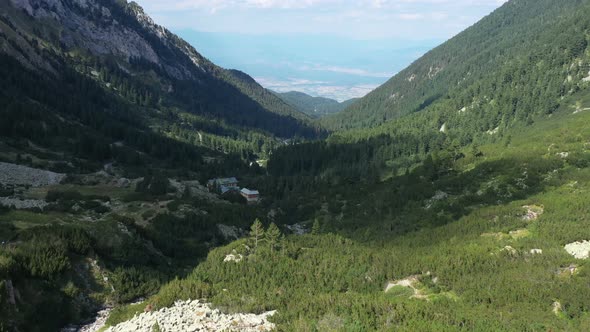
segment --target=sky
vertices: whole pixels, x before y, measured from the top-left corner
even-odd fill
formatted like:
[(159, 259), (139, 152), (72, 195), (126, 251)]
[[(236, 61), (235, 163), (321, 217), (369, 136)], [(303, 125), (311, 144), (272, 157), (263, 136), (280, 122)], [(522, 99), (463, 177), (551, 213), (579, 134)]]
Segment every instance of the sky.
[(166, 27), (189, 42), (203, 55), (222, 67), (236, 69), (246, 72), (267, 88), (280, 92), (299, 91), (315, 96), (329, 97), (340, 101), (362, 96), (383, 83), (426, 52), (473, 24), (503, 4), (504, 0), (178, 0), (136, 0), (157, 23)]

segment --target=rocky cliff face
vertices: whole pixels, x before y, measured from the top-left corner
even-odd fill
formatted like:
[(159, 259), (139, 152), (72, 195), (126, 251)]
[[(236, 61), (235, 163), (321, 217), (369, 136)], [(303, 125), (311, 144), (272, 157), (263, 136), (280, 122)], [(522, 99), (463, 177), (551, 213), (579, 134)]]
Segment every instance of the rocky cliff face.
[[(68, 50), (86, 50), (95, 55), (114, 55), (123, 59), (140, 58), (159, 66), (171, 76), (177, 79), (195, 79), (213, 65), (205, 59), (192, 47), (178, 38), (163, 27), (155, 24), (151, 18), (145, 14), (142, 8), (135, 3), (124, 3), (112, 1), (90, 0), (10, 0), (14, 7), (25, 12), (32, 18), (38, 21), (46, 20), (53, 21), (62, 27), (59, 37), (60, 45)], [(27, 29), (21, 28), (21, 32)]]
[[(262, 87), (247, 74), (221, 68), (198, 53), (191, 45), (152, 20), (137, 3), (124, 0), (7, 0), (0, 3), (0, 55), (4, 54), (14, 58), (27, 68), (44, 74), (48, 72), (60, 77), (67, 69), (88, 77), (107, 87), (111, 92), (127, 97), (121, 90), (142, 91), (143, 95), (150, 94), (153, 100), (162, 100), (168, 105), (174, 105), (186, 111), (225, 120), (239, 126), (267, 130), (280, 137), (317, 136), (317, 130), (311, 128), (309, 117), (299, 112)], [(118, 87), (106, 78), (109, 74), (117, 76)]]

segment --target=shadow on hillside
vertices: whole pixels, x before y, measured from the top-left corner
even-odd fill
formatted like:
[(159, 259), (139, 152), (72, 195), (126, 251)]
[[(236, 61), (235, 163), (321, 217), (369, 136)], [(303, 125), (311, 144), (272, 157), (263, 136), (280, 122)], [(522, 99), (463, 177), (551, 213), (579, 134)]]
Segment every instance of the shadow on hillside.
[(563, 167), (564, 161), (556, 159), (537, 158), (526, 160), (516, 157), (481, 162), (474, 169), (464, 172), (447, 172), (435, 175), (435, 179), (431, 181), (432, 172), (421, 167), (406, 175), (396, 177), (380, 184), (365, 187), (359, 191), (359, 185), (349, 185), (336, 189), (342, 193), (349, 193), (341, 199), (346, 202), (346, 207), (339, 211), (345, 216), (341, 219), (328, 217), (325, 229), (359, 241), (370, 241), (366, 231), (370, 230), (369, 234), (378, 234), (378, 238), (389, 239), (422, 229), (442, 226), (455, 221), (471, 213), (475, 208), (508, 203), (517, 200), (524, 200), (543, 191), (547, 185), (542, 176)]

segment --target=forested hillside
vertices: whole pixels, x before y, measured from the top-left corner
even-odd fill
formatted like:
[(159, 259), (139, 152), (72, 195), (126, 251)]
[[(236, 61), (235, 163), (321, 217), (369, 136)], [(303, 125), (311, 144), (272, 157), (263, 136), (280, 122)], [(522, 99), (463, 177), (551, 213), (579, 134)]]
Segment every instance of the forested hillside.
[[(184, 280), (171, 282), (145, 303), (156, 309), (171, 305), (174, 300), (199, 297), (203, 294), (224, 312), (248, 311), (258, 313), (277, 309), (272, 319), (281, 331), (585, 331), (590, 325), (590, 299), (588, 263), (582, 256), (573, 256), (565, 248), (589, 239), (590, 212), (586, 203), (590, 193), (590, 95), (586, 89), (572, 97), (550, 117), (509, 131), (510, 139), (459, 149), (462, 158), (432, 158), (404, 173), (384, 181), (365, 183), (353, 180), (337, 184), (318, 182), (312, 175), (279, 179), (264, 189), (279, 188), (272, 196), (282, 198), (271, 205), (278, 214), (263, 219), (265, 233), (258, 227), (253, 227), (249, 237), (217, 249)], [(284, 239), (271, 223), (295, 223), (308, 234), (298, 235), (283, 227)], [(129, 307), (124, 315), (112, 320), (111, 325), (130, 317), (141, 308)], [(229, 254), (244, 257), (238, 262), (224, 260)], [(577, 103), (585, 110), (578, 112), (569, 106)]]
[[(105, 328), (173, 305), (179, 299), (200, 299), (239, 319), (241, 312), (260, 313), (277, 310), (270, 319), (280, 331), (588, 331), (590, 326), (590, 208), (590, 1), (512, 0), (474, 26), (434, 50), (343, 113), (320, 120), (338, 131), (321, 140), (326, 133), (243, 72), (216, 67), (167, 30), (153, 24), (135, 4), (108, 0), (13, 0), (0, 3), (0, 100), (4, 106), (0, 126), (0, 331), (48, 331), (88, 323), (100, 308), (110, 312)], [(249, 204), (238, 192), (204, 187), (208, 179), (235, 176), (242, 187), (260, 191), (259, 204)], [(187, 312), (197, 324), (207, 312)], [(143, 330), (159, 331), (158, 323)]]
[[(226, 153), (236, 153), (245, 159), (253, 158), (252, 153), (263, 156), (285, 138), (301, 137), (306, 138), (318, 137), (322, 133), (307, 116), (295, 110), (273, 94), (263, 88), (247, 75), (218, 67), (202, 56), (191, 46), (164, 28), (155, 24), (137, 4), (110, 0), (53, 2), (41, 0), (14, 1), (3, 1), (1, 5), (0, 25), (4, 74), (1, 84), (11, 86), (3, 91), (2, 97), (6, 116), (2, 124), (9, 128), (22, 128), (11, 132), (11, 139), (19, 137), (30, 139), (28, 132), (53, 137), (50, 141), (36, 139), (36, 143), (54, 143), (57, 138), (55, 133), (42, 133), (50, 128), (81, 125), (83, 135), (93, 127), (100, 140), (95, 137), (84, 139), (97, 145), (130, 139), (136, 135), (121, 134), (122, 130), (138, 129), (148, 135), (152, 132), (164, 141), (168, 138)], [(27, 120), (19, 110), (29, 113), (43, 113), (46, 129), (37, 131), (38, 122)], [(113, 126), (112, 122), (121, 117), (128, 119), (118, 133), (108, 128)], [(58, 114), (70, 122), (56, 121)], [(107, 150), (104, 146), (86, 150)]]
[[(590, 31), (590, 2), (573, 0), (558, 3), (551, 1), (511, 1), (457, 37), (437, 48), (366, 97), (358, 101), (350, 108), (337, 116), (325, 118), (326, 123), (335, 120), (355, 126), (369, 127), (336, 132), (325, 141), (278, 149), (269, 165), (269, 171), (276, 175), (310, 174), (339, 181), (349, 179), (365, 179), (373, 181), (403, 172), (430, 155), (434, 158), (461, 158), (460, 148), (469, 145), (476, 147), (490, 142), (511, 141), (507, 133), (511, 128), (530, 125), (553, 114), (558, 107), (565, 106), (579, 109), (580, 105), (565, 105), (567, 97), (587, 88), (590, 83), (590, 57), (588, 53), (588, 35)], [(423, 79), (425, 84), (411, 83), (406, 78), (417, 70), (418, 64), (445, 62), (444, 69), (436, 77), (418, 76), (413, 81)], [(376, 97), (402, 88), (412, 92), (401, 92), (405, 97), (397, 102), (390, 98), (383, 105), (373, 104)], [(380, 111), (379, 120), (387, 112), (400, 109), (395, 119), (374, 127), (367, 123)], [(408, 103), (421, 103), (435, 95), (441, 95), (418, 109)], [(361, 118), (363, 123), (354, 121), (349, 115)], [(363, 105), (373, 105), (367, 108), (354, 109)]]
[(576, 61), (584, 56), (587, 44), (588, 14), (588, 2), (584, 0), (551, 1), (520, 0), (508, 2), (473, 26), (428, 53), (380, 87), (338, 115), (327, 118), (323, 123), (333, 129), (342, 129), (374, 127), (401, 116), (417, 112), (438, 110), (438, 118), (434, 119), (440, 127), (452, 113), (458, 111), (483, 115), (486, 119), (476, 122), (479, 129), (492, 130), (498, 126), (502, 127), (510, 125), (513, 120), (526, 120), (541, 112), (549, 113), (555, 110), (561, 96), (575, 89), (580, 79), (587, 76), (590, 69), (586, 60)]
[(264, 173), (255, 161), (268, 155), (286, 139), (315, 138), (323, 134), (306, 115), (299, 113), (245, 74), (217, 67), (186, 43), (162, 27), (154, 24), (135, 3), (105, 0), (87, 1), (11, 0), (0, 2), (0, 175), (0, 331), (56, 331), (69, 324), (84, 322), (105, 306), (120, 305), (154, 293), (166, 282), (183, 275), (207, 255), (210, 249), (235, 239), (254, 217), (263, 217), (264, 211), (255, 206), (246, 206), (240, 195), (216, 196), (203, 186), (211, 177), (236, 176), (241, 179)]
[[(456, 38), (432, 52), (372, 94), (359, 101), (341, 115), (324, 119), (337, 128), (356, 127), (372, 127), (337, 132), (324, 141), (282, 147), (273, 153), (268, 165), (269, 176), (258, 178), (257, 187), (277, 198), (271, 205), (277, 212), (263, 221), (272, 234), (262, 237), (259, 227), (253, 227), (249, 238), (211, 252), (206, 262), (198, 266), (186, 280), (169, 284), (147, 302), (157, 307), (169, 305), (171, 299), (191, 297), (189, 288), (197, 294), (204, 289), (221, 310), (278, 311), (275, 321), (279, 330), (414, 331), (587, 331), (590, 311), (587, 264), (588, 247), (577, 254), (567, 248), (586, 246), (589, 211), (583, 203), (588, 194), (590, 158), (590, 52), (587, 44), (590, 33), (590, 3), (586, 1), (514, 1), (510, 2)], [(308, 231), (306, 235), (291, 234), (278, 241), (272, 222), (293, 224)], [(222, 263), (226, 254), (240, 254), (245, 258), (237, 263)], [(420, 63), (424, 65), (422, 77), (411, 77)], [(395, 89), (408, 88), (398, 95), (389, 88), (402, 81)], [(383, 97), (383, 104), (371, 104), (377, 96)]]
[(352, 104), (357, 100), (356, 98), (340, 102), (332, 99), (321, 97), (313, 97), (304, 93), (293, 91), (290, 92), (276, 93), (279, 97), (294, 108), (304, 113), (316, 118), (320, 118), (328, 115), (335, 114), (340, 112)]

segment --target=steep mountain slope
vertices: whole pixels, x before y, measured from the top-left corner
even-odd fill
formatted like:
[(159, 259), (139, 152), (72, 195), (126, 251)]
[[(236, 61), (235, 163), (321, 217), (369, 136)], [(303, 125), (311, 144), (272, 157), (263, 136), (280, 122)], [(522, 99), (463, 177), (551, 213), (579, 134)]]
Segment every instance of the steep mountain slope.
[(0, 331), (56, 331), (70, 323), (82, 323), (102, 308), (152, 294), (165, 282), (183, 274), (207, 254), (208, 250), (229, 240), (247, 226), (250, 220), (265, 215), (258, 207), (241, 204), (240, 195), (231, 203), (210, 193), (201, 184), (214, 177), (231, 176), (242, 178), (262, 173), (255, 160), (267, 155), (287, 138), (316, 137), (322, 132), (310, 125), (310, 118), (294, 110), (245, 74), (217, 67), (180, 39), (152, 22), (135, 3), (107, 0), (9, 0), (0, 3)]
[[(442, 54), (439, 60), (448, 65), (417, 92), (407, 87), (420, 111), (402, 115), (379, 126), (337, 132), (324, 141), (285, 145), (267, 132), (210, 117), (208, 112), (223, 112), (229, 95), (207, 90), (207, 86), (231, 87), (249, 94), (261, 107), (275, 105), (243, 72), (221, 70), (214, 79), (187, 64), (179, 64), (154, 51), (161, 66), (144, 58), (124, 60), (116, 56), (97, 56), (74, 47), (64, 48), (84, 27), (65, 32), (52, 18), (34, 19), (9, 5), (1, 24), (5, 53), (0, 59), (0, 101), (3, 106), (0, 127), (0, 160), (54, 170), (49, 181), (41, 181), (28, 167), (24, 178), (6, 171), (22, 167), (0, 164), (0, 228), (0, 330), (53, 331), (69, 323), (82, 323), (104, 304), (117, 305), (106, 324), (113, 325), (141, 313), (173, 305), (177, 299), (206, 299), (224, 313), (278, 311), (270, 319), (282, 331), (587, 331), (590, 324), (589, 261), (567, 252), (568, 244), (590, 240), (590, 95), (590, 3), (586, 1), (513, 0), (473, 29), (480, 31), (462, 47), (479, 46), (485, 51), (477, 57), (478, 78), (465, 74), (461, 54)], [(240, 204), (234, 196), (222, 199), (194, 181), (237, 173), (243, 186), (260, 190), (264, 199), (257, 205)], [(267, 170), (259, 170), (254, 153), (269, 149)], [(209, 313), (190, 309), (186, 314), (191, 324)], [(32, 6), (30, 10), (57, 13), (59, 6)], [(243, 235), (255, 220), (250, 237), (213, 249)], [(71, 8), (87, 2), (47, 0)], [(36, 42), (16, 24), (43, 37)], [(443, 97), (424, 103), (424, 98), (445, 90)], [(114, 12), (116, 3), (99, 1)], [(142, 296), (147, 301), (126, 306)], [(158, 330), (157, 323), (144, 329)]]
[[(312, 175), (335, 182), (362, 180), (372, 182), (407, 171), (431, 157), (435, 159), (461, 159), (461, 147), (472, 145), (476, 151), (477, 146), (500, 141), (510, 142), (511, 129), (525, 127), (552, 116), (559, 107), (567, 107), (576, 110), (584, 109), (569, 97), (590, 87), (590, 53), (588, 48), (590, 31), (590, 2), (573, 0), (560, 2), (519, 0), (507, 2), (503, 7), (455, 38), (436, 49), (403, 71), (388, 83), (338, 115), (321, 119), (338, 127), (369, 126), (335, 132), (325, 141), (279, 149), (269, 163), (269, 170), (275, 175)], [(422, 75), (422, 83), (413, 85), (420, 78), (407, 79), (422, 65), (427, 64), (426, 74), (431, 63), (448, 62), (447, 68), (431, 79)], [(373, 104), (376, 97), (391, 93), (393, 88), (402, 88), (412, 98), (386, 98), (385, 105)], [(373, 128), (369, 125), (381, 123), (388, 111), (394, 111), (395, 118)], [(439, 96), (425, 103), (427, 98)], [(419, 108), (408, 107), (412, 103)]]
[(295, 110), (259, 85), (247, 75), (223, 69), (215, 65), (201, 55), (187, 43), (151, 20), (136, 3), (111, 0), (78, 1), (60, 0), (12, 0), (1, 2), (0, 40), (2, 53), (18, 60), (21, 65), (48, 79), (56, 79), (56, 86), (64, 76), (63, 71), (70, 70), (72, 74), (92, 79), (104, 87), (105, 93), (117, 95), (134, 104), (151, 109), (181, 111), (215, 120), (219, 124), (225, 123), (230, 126), (264, 132), (281, 137), (314, 137), (319, 132), (312, 127), (307, 116)]
[[(206, 291), (211, 302), (228, 312), (278, 310), (273, 319), (279, 330), (310, 331), (522, 331), (587, 331), (590, 317), (589, 260), (575, 257), (565, 249), (568, 244), (590, 239), (590, 211), (586, 202), (590, 197), (590, 94), (585, 91), (566, 99), (567, 105), (579, 102), (583, 110), (575, 113), (569, 106), (561, 106), (552, 117), (536, 121), (534, 125), (510, 129), (512, 139), (509, 145), (502, 141), (480, 145), (476, 154), (471, 147), (460, 150), (466, 156), (458, 160), (439, 160), (421, 165), (404, 174), (379, 183), (368, 184), (355, 182), (334, 186), (322, 184), (315, 186), (303, 175), (284, 188), (285, 199), (276, 204), (297, 226), (311, 234), (290, 234), (280, 243), (267, 236), (256, 248), (254, 235), (213, 251), (185, 280), (172, 282), (143, 304), (156, 308), (173, 305), (174, 300), (193, 298)], [(240, 262), (223, 262), (229, 254), (240, 255)], [(270, 184), (267, 190), (276, 190), (275, 197), (282, 196), (278, 186)], [(128, 313), (130, 319), (137, 309)]]
[(356, 98), (340, 102), (332, 99), (320, 97), (314, 97), (301, 92), (291, 91), (292, 92), (278, 93), (275, 94), (294, 108), (313, 117), (323, 117), (332, 114), (339, 113), (357, 100)]
[[(589, 210), (585, 201), (590, 198), (590, 1), (513, 0), (489, 17), (417, 62), (389, 83), (340, 114), (324, 119), (339, 129), (353, 127), (358, 129), (338, 131), (326, 140), (281, 147), (273, 153), (268, 163), (268, 175), (257, 180), (257, 187), (273, 196), (273, 214), (264, 221), (293, 224), (283, 230), (308, 230), (310, 234), (290, 234), (282, 241), (271, 235), (261, 243), (256, 231), (248, 238), (217, 249), (184, 280), (171, 283), (145, 303), (157, 308), (171, 305), (176, 298), (187, 299), (207, 290), (211, 301), (228, 312), (278, 310), (272, 321), (282, 330), (311, 331), (586, 331), (590, 325), (590, 301), (588, 264)], [(226, 255), (239, 255), (240, 261), (224, 262)], [(411, 77), (420, 66), (422, 76)], [(389, 89), (406, 89), (399, 95)], [(583, 249), (572, 253), (572, 245)]]
[[(489, 103), (493, 103), (495, 117), (486, 130), (495, 128), (505, 115), (497, 111), (523, 117), (527, 117), (543, 108), (545, 113), (554, 110), (561, 94), (573, 88), (582, 77), (588, 76), (588, 62), (579, 63), (573, 60), (583, 55), (587, 44), (587, 18), (588, 2), (583, 0), (550, 1), (514, 0), (507, 3), (490, 15), (450, 40), (431, 51), (377, 89), (338, 115), (325, 119), (324, 123), (334, 129), (373, 127), (398, 117), (441, 105), (446, 108), (453, 107), (455, 111), (475, 105), (475, 111), (479, 111)], [(449, 99), (454, 102), (443, 104)]]

